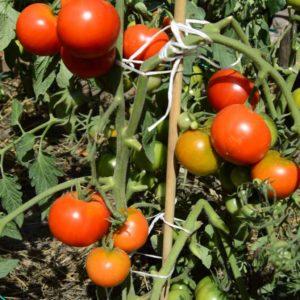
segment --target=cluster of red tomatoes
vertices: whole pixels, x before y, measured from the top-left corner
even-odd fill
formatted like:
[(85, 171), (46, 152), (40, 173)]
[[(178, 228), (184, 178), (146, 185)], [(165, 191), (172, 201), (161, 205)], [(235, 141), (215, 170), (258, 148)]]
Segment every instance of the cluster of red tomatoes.
[[(120, 19), (116, 10), (109, 2), (102, 0), (64, 0), (60, 11), (57, 16), (54, 15), (50, 6), (42, 3), (36, 3), (28, 6), (21, 13), (17, 21), (16, 30), (18, 39), (26, 50), (34, 54), (44, 56), (53, 55), (60, 53), (62, 59), (67, 68), (73, 73), (83, 78), (88, 78), (97, 77), (106, 74), (113, 66), (117, 55), (115, 46), (120, 30)], [(136, 25), (127, 29), (124, 35), (124, 54), (127, 59), (134, 53), (150, 38), (159, 31), (156, 29), (151, 29), (144, 25)], [(167, 34), (163, 33), (154, 39), (150, 45), (135, 59), (144, 60), (156, 54), (169, 40)]]
[[(268, 181), (271, 187), (269, 195), (284, 198), (289, 196), (295, 191), (298, 186), (298, 167), (294, 162), (282, 157), (279, 152), (270, 149), (276, 141), (276, 137), (272, 136), (272, 126), (265, 117), (257, 113), (253, 109), (259, 100), (259, 94), (254, 88), (254, 84), (247, 78), (235, 70), (229, 69), (225, 69), (217, 72), (210, 78), (207, 91), (209, 103), (217, 111), (217, 115), (212, 121), (211, 127), (209, 133), (199, 130), (187, 130), (179, 137), (176, 148), (176, 155), (179, 162), (189, 171), (194, 174), (202, 176), (208, 175), (216, 173), (219, 168), (220, 158), (235, 165), (242, 166), (250, 166), (252, 179), (259, 179), (263, 181)], [(252, 108), (247, 107), (246, 104), (248, 98), (252, 98), (250, 101)]]
[(70, 246), (81, 247), (86, 247), (98, 241), (106, 236), (111, 236), (113, 247), (98, 247), (93, 249), (87, 256), (86, 265), (87, 272), (91, 280), (96, 284), (103, 287), (113, 287), (120, 284), (125, 280), (129, 273), (131, 265), (130, 259), (128, 254), (134, 252), (145, 244), (148, 236), (148, 223), (142, 212), (134, 208), (128, 208), (126, 212), (126, 219), (125, 223), (115, 229), (111, 224), (110, 220), (111, 214), (100, 195), (96, 193), (92, 193), (87, 201), (80, 200), (78, 194), (74, 192), (68, 192), (57, 199), (52, 205), (49, 214), (49, 226), (52, 233), (57, 239)]

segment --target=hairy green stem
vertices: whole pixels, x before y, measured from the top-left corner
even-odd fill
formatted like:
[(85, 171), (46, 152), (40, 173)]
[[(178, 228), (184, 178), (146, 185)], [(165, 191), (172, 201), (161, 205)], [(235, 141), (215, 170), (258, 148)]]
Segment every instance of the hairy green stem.
[(19, 207), (15, 210), (4, 217), (0, 219), (0, 236), (6, 225), (19, 215), (32, 207), (38, 203), (45, 198), (49, 197), (57, 192), (67, 189), (74, 185), (83, 183), (88, 181), (88, 177), (80, 177), (82, 178), (73, 179), (60, 184), (55, 186), (36, 196)]
[[(178, 258), (178, 257), (186, 243), (188, 239), (197, 228), (194, 227), (200, 214), (203, 208), (203, 200), (199, 200), (192, 209), (185, 222), (183, 226), (189, 232), (181, 231), (178, 236), (167, 259), (165, 261), (163, 265), (158, 274), (158, 275), (165, 276), (169, 275), (172, 271)], [(155, 278), (154, 282), (151, 296), (150, 300), (158, 300), (161, 295), (161, 291), (165, 283), (168, 278)]]

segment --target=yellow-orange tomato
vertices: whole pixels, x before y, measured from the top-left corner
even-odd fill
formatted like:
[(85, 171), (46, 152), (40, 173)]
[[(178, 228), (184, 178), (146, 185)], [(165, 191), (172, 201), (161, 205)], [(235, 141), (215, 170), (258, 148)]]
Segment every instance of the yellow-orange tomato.
[(190, 172), (196, 175), (203, 176), (215, 173), (218, 168), (218, 159), (211, 146), (209, 136), (205, 133), (199, 130), (189, 130), (181, 134), (177, 142), (175, 151), (176, 157), (180, 164), (186, 168)]
[[(281, 157), (277, 151), (271, 150), (267, 154), (263, 159), (252, 167), (251, 175), (253, 179), (268, 180), (270, 184), (274, 191), (277, 198), (284, 198), (290, 196), (296, 189), (298, 185), (298, 167), (294, 162), (287, 159)], [(268, 195), (273, 196), (274, 193), (271, 190)]]
[(145, 217), (140, 210), (133, 208), (128, 208), (127, 212), (128, 214), (127, 220), (125, 222), (122, 227), (118, 229), (115, 233), (113, 237), (114, 242), (114, 246), (123, 250), (129, 253), (134, 251), (140, 248), (144, 245), (147, 240), (148, 234), (148, 223)]
[(95, 248), (88, 254), (86, 262), (86, 267), (87, 273), (89, 277), (96, 285), (104, 287), (112, 287), (116, 286), (120, 284), (125, 280), (129, 273), (131, 265), (130, 259), (127, 253), (122, 250), (117, 248), (110, 250), (103, 248)]

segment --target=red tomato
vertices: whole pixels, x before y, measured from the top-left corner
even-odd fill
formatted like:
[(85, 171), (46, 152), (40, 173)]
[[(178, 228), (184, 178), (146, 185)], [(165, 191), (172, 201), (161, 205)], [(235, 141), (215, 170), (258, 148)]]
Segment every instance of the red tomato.
[[(255, 85), (247, 78), (237, 71), (232, 69), (223, 69), (213, 74), (209, 81), (208, 86), (208, 99), (212, 107), (217, 111), (221, 110), (227, 106), (234, 104), (244, 104), (247, 100), (251, 93)], [(253, 96), (251, 103), (253, 107), (256, 105), (259, 100), (259, 94), (257, 90)]]
[(61, 0), (61, 7), (65, 7), (64, 6), (74, 0)]
[(132, 208), (128, 208), (127, 212), (128, 216), (126, 221), (122, 227), (117, 231), (115, 233), (113, 237), (114, 241), (114, 246), (123, 250), (129, 253), (134, 251), (142, 247), (145, 243), (147, 239), (148, 235), (148, 223), (146, 219), (139, 209)]
[(27, 51), (37, 55), (45, 56), (48, 55), (53, 55), (59, 52), (60, 45), (57, 34), (57, 19), (52, 12), (51, 7), (45, 4), (40, 3), (36, 3), (28, 6), (21, 12), (18, 18), (16, 26), (16, 31), (17, 37), (22, 45)]
[[(298, 185), (298, 167), (294, 162), (287, 159), (281, 157), (277, 151), (271, 150), (267, 154), (260, 162), (253, 166), (251, 173), (253, 179), (268, 180), (271, 186), (274, 190), (275, 194), (277, 198), (284, 198), (289, 196), (297, 189)], [(270, 191), (269, 195), (273, 196), (274, 192)]]
[(79, 200), (76, 193), (69, 192), (58, 198), (51, 206), (49, 214), (49, 226), (52, 233), (57, 239), (70, 246), (82, 247), (90, 245), (100, 239), (107, 231), (110, 225), (109, 221), (110, 213), (100, 195), (95, 193), (91, 195), (91, 201), (87, 202)]
[(217, 114), (213, 122), (211, 130), (211, 138), (213, 146), (220, 156), (228, 161), (238, 165), (246, 165), (253, 164), (261, 160), (270, 148), (271, 140), (271, 134), (269, 129), (262, 117), (242, 104), (234, 104), (223, 109)]
[[(128, 58), (131, 56), (143, 45), (155, 34), (161, 30), (157, 28), (150, 28), (145, 25), (139, 24), (132, 26), (128, 27), (124, 34), (124, 40), (123, 44), (124, 52), (124, 57)], [(151, 57), (157, 54), (165, 44), (169, 41), (169, 37), (166, 33), (162, 32), (163, 33), (159, 34), (143, 52), (134, 59), (139, 60), (146, 60)]]
[(74, 56), (86, 58), (92, 58), (104, 55), (113, 48), (118, 37), (120, 29), (120, 20), (117, 11), (109, 2), (100, 0), (73, 0), (72, 2), (62, 8), (58, 16), (58, 23), (57, 28), (59, 38), (64, 48), (68, 49)]
[(77, 75), (83, 78), (91, 78), (100, 76), (105, 74), (111, 69), (114, 64), (116, 56), (116, 49), (114, 48), (107, 53), (102, 56), (94, 58), (79, 58), (74, 56), (66, 49), (62, 47), (61, 50), (61, 56), (63, 61), (66, 66), (72, 73)]
[(95, 248), (88, 254), (86, 262), (86, 269), (89, 277), (96, 285), (104, 287), (112, 287), (116, 286), (120, 284), (125, 280), (129, 273), (131, 265), (130, 259), (127, 253), (120, 249), (115, 249), (111, 250), (103, 248)]

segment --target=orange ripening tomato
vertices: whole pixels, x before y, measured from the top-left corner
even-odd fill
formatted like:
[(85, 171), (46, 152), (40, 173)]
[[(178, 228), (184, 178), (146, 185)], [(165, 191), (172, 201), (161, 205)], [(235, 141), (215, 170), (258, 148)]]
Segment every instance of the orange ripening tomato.
[(57, 30), (59, 38), (63, 47), (70, 51), (75, 57), (90, 58), (98, 57), (105, 54), (114, 47), (118, 37), (120, 29), (120, 18), (115, 8), (108, 1), (92, 0), (73, 0), (65, 6), (59, 11)]
[(61, 0), (61, 7), (64, 7), (65, 6), (72, 1), (74, 0)]
[(292, 161), (281, 157), (279, 152), (272, 150), (267, 153), (267, 155), (259, 162), (253, 166), (251, 171), (252, 179), (268, 180), (270, 185), (273, 189), (274, 193), (271, 191), (269, 192), (269, 196), (273, 196), (273, 193), (278, 198), (284, 198), (289, 196), (297, 189), (298, 185), (298, 168), (296, 164)]
[(213, 147), (222, 158), (232, 163), (239, 165), (248, 165), (256, 163), (262, 159), (269, 149), (271, 144), (271, 133), (268, 127), (262, 117), (242, 104), (235, 104), (225, 108), (218, 113), (213, 121), (211, 132), (211, 139)]
[(21, 12), (18, 18), (16, 26), (16, 31), (17, 37), (24, 48), (29, 52), (38, 55), (44, 56), (53, 55), (59, 52), (60, 47), (60, 43), (57, 34), (57, 17), (53, 13), (50, 6), (45, 4), (40, 3), (36, 3), (28, 6)]
[(188, 130), (181, 134), (177, 142), (175, 152), (176, 157), (180, 164), (186, 168), (190, 172), (196, 175), (200, 176), (204, 176), (212, 174), (216, 172), (218, 168), (218, 161), (217, 156), (212, 148), (209, 137), (207, 134), (199, 130)]
[(62, 47), (60, 53), (63, 61), (65, 65), (72, 73), (77, 75), (82, 78), (91, 78), (100, 76), (108, 73), (114, 64), (116, 56), (116, 49), (114, 48), (107, 53), (102, 56), (94, 58), (81, 58), (73, 56), (68, 50)]
[(125, 222), (114, 234), (113, 237), (114, 242), (114, 246), (123, 250), (129, 253), (134, 251), (140, 248), (144, 245), (147, 240), (148, 236), (148, 223), (145, 217), (140, 210), (133, 208), (128, 208), (127, 212), (128, 214), (127, 220)]
[(86, 267), (87, 273), (89, 277), (96, 285), (107, 288), (116, 286), (122, 283), (127, 277), (129, 273), (131, 265), (130, 259), (127, 253), (120, 249), (115, 248), (111, 250), (103, 248), (95, 248), (88, 254), (86, 262)]
[[(247, 78), (237, 71), (232, 69), (223, 69), (213, 74), (213, 76), (209, 79), (208, 88), (208, 98), (209, 102), (214, 109), (218, 111), (230, 105), (235, 104), (244, 104), (247, 100), (251, 93), (254, 88), (254, 84)], [(259, 100), (259, 92), (255, 90), (251, 103), (252, 107), (255, 107)]]
[[(124, 40), (123, 44), (124, 56), (125, 58), (129, 58), (142, 46), (155, 34), (161, 30), (158, 28), (150, 28), (145, 25), (140, 24), (128, 27), (124, 33)], [(135, 58), (137, 60), (142, 60), (144, 61), (153, 56), (157, 54), (169, 40), (169, 36), (163, 32), (158, 35), (144, 51)]]
[(66, 244), (71, 246), (82, 247), (88, 246), (94, 243), (104, 236), (108, 230), (110, 223), (109, 221), (110, 213), (100, 195), (96, 193), (92, 194), (90, 203), (78, 199), (77, 193), (68, 192), (55, 200), (50, 209), (48, 221), (50, 230), (55, 238)]

